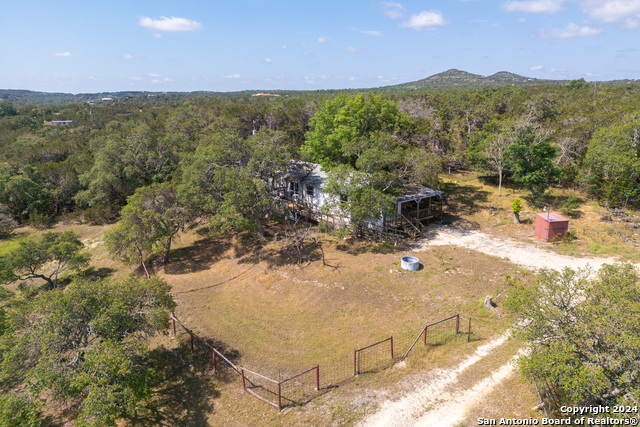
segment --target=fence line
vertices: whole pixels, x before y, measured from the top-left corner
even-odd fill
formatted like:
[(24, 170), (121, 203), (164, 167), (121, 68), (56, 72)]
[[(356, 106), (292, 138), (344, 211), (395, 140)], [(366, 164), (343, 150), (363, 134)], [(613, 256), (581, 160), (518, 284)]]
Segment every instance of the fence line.
[(173, 332), (174, 338), (176, 335), (176, 322), (190, 335), (190, 339), (191, 351), (194, 352), (194, 337), (196, 338), (211, 350), (212, 350), (212, 355), (213, 369), (214, 373), (217, 372), (217, 355), (221, 358), (240, 376), (240, 371), (238, 367), (214, 347), (205, 341), (182, 323), (179, 319), (176, 318), (174, 314), (170, 314), (170, 320), (172, 320), (173, 328)]
[[(390, 360), (393, 364), (394, 357), (393, 356), (393, 336), (391, 336), (384, 340), (366, 346), (358, 349), (354, 350), (354, 376), (373, 370), (377, 367), (372, 365), (379, 365), (381, 357), (379, 355), (374, 362), (369, 362), (368, 367), (366, 357), (363, 362), (363, 355), (366, 355), (365, 351), (370, 350), (378, 346), (387, 342), (390, 342)], [(361, 365), (365, 365), (365, 369), (360, 369)], [(388, 351), (384, 350), (385, 354)]]
[[(278, 381), (248, 368), (234, 364), (217, 349), (195, 333), (181, 322), (175, 315), (171, 313), (170, 318), (173, 328), (173, 335), (177, 337), (176, 324), (180, 325), (185, 332), (189, 334), (191, 351), (195, 351), (195, 340), (203, 344), (211, 351), (213, 366), (213, 372), (217, 373), (217, 359), (220, 358), (228, 364), (240, 378), (244, 390), (254, 397), (280, 410), (288, 406), (307, 402), (313, 399), (313, 392), (311, 399), (308, 394), (311, 389), (316, 395), (324, 390), (320, 387), (320, 364), (283, 379), (278, 375)], [(325, 391), (344, 381), (364, 373), (387, 368), (397, 361), (403, 361), (409, 354), (419, 340), (424, 335), (424, 344), (439, 345), (447, 341), (439, 338), (444, 335), (457, 337), (460, 333), (460, 320), (468, 321), (468, 342), (471, 334), (471, 319), (464, 319), (457, 314), (426, 325), (403, 356), (398, 359), (394, 358), (394, 340), (393, 336), (369, 345), (353, 350), (353, 369), (352, 376), (346, 371), (341, 373), (325, 369)], [(429, 335), (429, 331), (442, 327), (443, 323), (455, 319), (455, 324), (453, 328), (449, 325), (447, 329), (454, 330), (440, 336)], [(285, 385), (289, 386), (292, 390), (282, 390)], [(341, 364), (343, 368), (349, 366)]]

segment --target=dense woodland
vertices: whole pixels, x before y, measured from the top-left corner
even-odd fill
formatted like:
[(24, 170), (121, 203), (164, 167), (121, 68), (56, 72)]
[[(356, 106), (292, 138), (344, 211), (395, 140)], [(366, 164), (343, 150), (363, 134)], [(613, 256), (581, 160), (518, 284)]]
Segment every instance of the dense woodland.
[[(114, 256), (143, 267), (150, 254), (161, 253), (168, 262), (173, 238), (195, 221), (207, 224), (211, 233), (254, 232), (262, 239), (269, 239), (268, 224), (283, 217), (266, 184), (296, 159), (320, 163), (332, 172), (328, 191), (345, 198), (352, 220), (363, 220), (386, 210), (408, 181), (437, 188), (439, 174), (461, 169), (479, 171), (500, 188), (507, 181), (527, 189), (532, 205), (542, 206), (552, 185), (573, 189), (612, 208), (640, 205), (640, 83), (599, 84), (577, 80), (561, 84), (427, 91), (299, 92), (276, 97), (254, 97), (249, 94), (131, 94), (105, 102), (46, 104), (0, 102), (0, 231), (6, 238), (19, 223), (45, 228), (58, 221), (77, 221), (98, 224), (118, 222), (104, 238)], [(45, 389), (55, 398), (76, 400), (80, 425), (112, 425), (120, 416), (134, 417), (141, 409), (155, 381), (149, 352), (130, 342), (132, 337), (164, 328), (173, 303), (162, 281), (74, 282), (62, 293), (57, 282), (63, 269), (83, 268), (90, 261), (80, 254), (81, 244), (73, 234), (48, 232), (41, 241), (22, 241), (17, 250), (0, 257), (0, 278), (7, 283), (36, 278), (46, 281), (46, 289), (25, 291), (26, 299), (5, 291), (0, 319), (1, 388), (29, 392), (5, 394), (0, 409), (5, 425), (38, 425), (40, 404), (36, 397)], [(123, 328), (115, 331), (104, 326), (117, 317)], [(40, 269), (49, 262), (60, 268), (45, 275)], [(141, 304), (148, 308), (143, 316), (137, 316)], [(72, 120), (70, 124), (53, 124), (59, 120)]]

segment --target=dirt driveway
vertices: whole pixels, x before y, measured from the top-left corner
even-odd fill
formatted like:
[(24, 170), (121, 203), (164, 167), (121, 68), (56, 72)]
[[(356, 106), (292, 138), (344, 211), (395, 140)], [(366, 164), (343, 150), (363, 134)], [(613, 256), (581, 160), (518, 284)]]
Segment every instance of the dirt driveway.
[[(479, 347), (476, 352), (461, 362), (457, 367), (450, 369), (437, 369), (413, 386), (413, 390), (391, 400), (380, 402), (380, 408), (361, 422), (360, 426), (440, 426), (445, 427), (458, 425), (469, 415), (468, 411), (493, 389), (513, 373), (518, 355), (472, 386), (461, 390), (456, 384), (460, 375), (472, 366), (479, 365), (508, 339), (508, 332)], [(480, 232), (460, 229), (444, 226), (438, 226), (431, 229), (423, 240), (417, 243), (414, 251), (418, 252), (425, 251), (434, 246), (452, 245), (507, 259), (516, 264), (533, 269), (544, 267), (559, 270), (565, 267), (578, 268), (590, 267), (596, 272), (604, 263), (613, 263), (617, 260), (610, 258), (581, 258), (557, 254), (531, 244), (527, 244), (504, 238), (499, 239)]]
[(597, 271), (604, 263), (610, 264), (617, 261), (612, 258), (573, 257), (565, 255), (561, 255), (534, 245), (520, 242), (506, 238), (499, 239), (477, 231), (460, 229), (446, 226), (438, 226), (430, 229), (425, 238), (418, 242), (414, 250), (419, 252), (426, 250), (431, 246), (453, 245), (478, 251), (490, 255), (505, 258), (516, 264), (533, 269), (544, 267), (559, 270), (568, 267), (575, 269), (589, 266)]

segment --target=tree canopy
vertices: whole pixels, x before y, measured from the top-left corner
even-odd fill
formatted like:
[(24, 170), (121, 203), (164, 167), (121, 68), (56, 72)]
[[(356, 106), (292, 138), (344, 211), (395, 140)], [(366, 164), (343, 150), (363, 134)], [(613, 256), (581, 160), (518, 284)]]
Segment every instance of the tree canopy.
[(307, 134), (302, 151), (310, 160), (328, 167), (343, 164), (355, 165), (358, 158), (364, 151), (372, 146), (371, 138), (382, 133), (392, 135), (407, 129), (411, 122), (410, 117), (400, 112), (398, 106), (393, 102), (378, 95), (366, 95), (360, 94), (352, 97), (344, 94), (325, 102), (322, 107), (311, 120), (310, 130)]
[[(169, 312), (176, 306), (170, 294), (170, 286), (158, 278), (148, 280), (130, 278), (123, 281), (76, 281), (63, 290), (58, 289), (44, 293), (31, 300), (14, 300), (9, 303), (4, 318), (4, 327), (0, 329), (0, 386), (4, 391), (11, 390), (0, 399), (0, 425), (38, 425), (39, 410), (45, 398), (52, 399), (58, 409), (63, 401), (71, 404), (80, 425), (95, 426), (114, 426), (119, 418), (133, 415), (143, 408), (152, 396), (154, 371), (144, 337), (168, 328)], [(13, 408), (14, 412), (9, 414), (7, 408)]]
[(87, 265), (90, 257), (88, 253), (83, 252), (84, 245), (79, 239), (78, 235), (70, 231), (61, 232), (45, 232), (40, 239), (27, 238), (19, 240), (17, 248), (4, 255), (0, 256), (0, 279), (6, 283), (36, 279), (44, 280), (51, 290), (56, 287), (61, 274), (67, 269), (77, 270)]
[(640, 203), (640, 121), (636, 119), (599, 130), (593, 136), (585, 156), (583, 175), (582, 179), (586, 183), (588, 191), (593, 195), (607, 202), (612, 206), (617, 207)]
[(511, 290), (507, 304), (518, 313), (518, 334), (529, 343), (531, 352), (519, 359), (524, 376), (541, 384), (551, 384), (560, 400), (557, 405), (582, 405), (591, 404), (614, 405), (638, 405), (640, 401), (640, 377), (638, 369), (640, 358), (640, 295), (637, 273), (632, 265), (604, 265), (593, 278), (588, 270), (574, 270), (567, 268), (562, 271), (541, 270), (534, 286), (521, 286)]

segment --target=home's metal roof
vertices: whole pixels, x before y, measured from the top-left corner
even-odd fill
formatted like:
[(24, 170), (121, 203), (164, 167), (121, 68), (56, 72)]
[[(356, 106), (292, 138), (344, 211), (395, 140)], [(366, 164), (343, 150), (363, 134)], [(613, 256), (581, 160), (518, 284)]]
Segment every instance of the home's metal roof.
[(293, 164), (292, 168), (287, 171), (285, 178), (294, 181), (305, 183), (306, 185), (318, 188), (323, 188), (325, 183), (324, 180), (329, 177), (326, 172), (322, 170), (322, 166), (318, 164), (299, 161), (293, 161), (292, 164)]
[[(293, 167), (287, 171), (286, 178), (292, 181), (300, 182), (320, 189), (324, 188), (328, 177), (328, 173), (322, 169), (320, 164), (298, 161), (292, 161)], [(434, 190), (428, 187), (410, 183), (405, 185), (406, 193), (398, 198), (397, 202), (401, 203), (411, 201), (416, 201), (425, 198), (440, 196), (444, 193), (439, 190)]]

